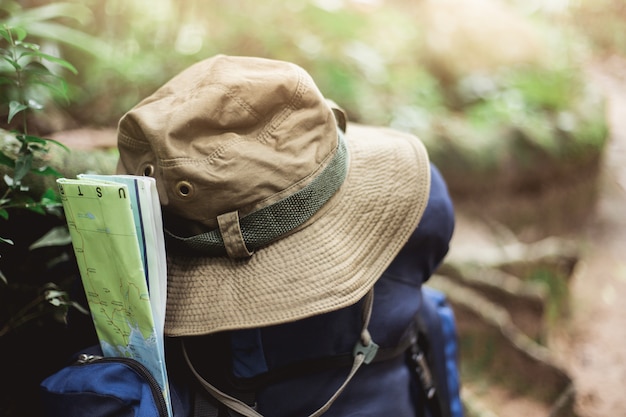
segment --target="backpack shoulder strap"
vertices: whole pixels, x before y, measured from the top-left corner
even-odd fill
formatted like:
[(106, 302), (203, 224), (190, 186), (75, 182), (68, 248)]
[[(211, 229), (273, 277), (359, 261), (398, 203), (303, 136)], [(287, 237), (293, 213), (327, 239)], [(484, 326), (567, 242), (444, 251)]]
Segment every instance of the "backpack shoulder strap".
[[(326, 358), (329, 366), (347, 366), (352, 361), (351, 368), (344, 381), (327, 402), (309, 417), (318, 417), (328, 410), (363, 364), (387, 360), (401, 354), (406, 354), (410, 368), (421, 386), (419, 395), (433, 417), (450, 417), (452, 413), (446, 403), (448, 398), (445, 381), (439, 380), (437, 364), (442, 359), (437, 357), (442, 353), (435, 351), (436, 341), (443, 337), (438, 334), (440, 325), (438, 316), (432, 304), (423, 296), (421, 307), (402, 337), (397, 346), (380, 349), (371, 339), (368, 329), (373, 301), (373, 289), (366, 297), (363, 307), (363, 325), (360, 337), (349, 360), (349, 355)], [(255, 398), (246, 399), (234, 397), (220, 390), (201, 376), (194, 367), (187, 353), (183, 339), (182, 343), (182, 354), (190, 370), (204, 391), (217, 401), (212, 402), (200, 393), (195, 394), (197, 398), (196, 408), (204, 411), (194, 414), (195, 417), (203, 416), (216, 417), (263, 417), (255, 408)], [(297, 372), (303, 368), (295, 366), (288, 372)]]
[[(375, 357), (379, 346), (374, 343), (368, 330), (373, 304), (373, 290), (369, 290), (363, 305), (363, 325), (360, 338), (356, 344), (353, 353), (353, 363), (350, 371), (341, 385), (326, 403), (316, 411), (308, 417), (318, 417), (325, 413), (339, 396), (363, 364), (369, 364)], [(256, 410), (254, 405), (249, 405), (242, 401), (220, 390), (202, 377), (194, 367), (187, 353), (183, 339), (182, 344), (182, 351), (184, 358), (192, 373), (204, 389), (215, 399), (240, 415), (246, 417), (264, 417)]]

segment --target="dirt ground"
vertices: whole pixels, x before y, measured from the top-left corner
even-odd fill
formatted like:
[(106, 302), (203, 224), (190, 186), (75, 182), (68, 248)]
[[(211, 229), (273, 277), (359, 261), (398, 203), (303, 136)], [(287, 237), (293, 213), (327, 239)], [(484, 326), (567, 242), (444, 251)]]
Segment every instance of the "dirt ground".
[(577, 392), (576, 410), (581, 417), (626, 416), (626, 396), (624, 392), (626, 381), (626, 173), (626, 74), (626, 60), (613, 58), (590, 70), (591, 81), (601, 84), (608, 96), (608, 115), (611, 132), (610, 142), (607, 149), (602, 177), (602, 187), (596, 212), (585, 233), (586, 248), (581, 262), (572, 281), (572, 315), (568, 324), (555, 339), (552, 347), (574, 379)]

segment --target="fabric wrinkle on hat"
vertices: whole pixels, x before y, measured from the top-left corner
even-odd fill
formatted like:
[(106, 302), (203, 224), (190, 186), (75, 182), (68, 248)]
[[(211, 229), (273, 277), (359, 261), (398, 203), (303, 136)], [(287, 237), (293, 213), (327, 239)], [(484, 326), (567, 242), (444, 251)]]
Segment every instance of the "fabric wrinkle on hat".
[[(146, 153), (138, 161), (134, 150), (132, 162), (127, 163), (121, 151), (121, 161), (127, 171), (140, 176), (147, 167), (154, 166), (164, 210), (215, 228), (217, 215), (238, 209), (243, 216), (261, 199), (278, 193), (312, 172), (336, 144), (336, 126), (326, 104), (306, 73), (294, 65), (280, 65), (268, 60), (252, 60), (241, 66), (242, 57), (217, 57), (192, 66), (124, 116), (119, 128), (120, 146), (143, 147)], [(180, 184), (186, 185), (188, 191), (181, 193)], [(211, 196), (211, 204), (206, 204), (208, 192)], [(144, 136), (146, 141), (136, 141)]]
[(421, 142), (414, 136), (389, 129), (349, 124), (345, 136), (339, 126), (346, 126), (334, 104), (325, 99), (307, 72), (295, 64), (270, 59), (219, 55), (200, 62), (183, 71), (124, 115), (118, 126), (119, 173), (155, 176), (164, 215), (166, 230), (183, 246), (171, 251), (168, 239), (168, 294), (165, 333), (171, 336), (207, 334), (222, 330), (265, 326), (303, 318), (351, 305), (366, 294), (417, 226), (427, 201), (430, 180), (427, 154)]

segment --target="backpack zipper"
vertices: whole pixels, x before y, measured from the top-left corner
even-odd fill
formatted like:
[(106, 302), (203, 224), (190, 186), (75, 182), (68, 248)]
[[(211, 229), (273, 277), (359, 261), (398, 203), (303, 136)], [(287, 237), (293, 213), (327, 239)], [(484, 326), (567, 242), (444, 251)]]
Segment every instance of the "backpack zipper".
[(97, 362), (102, 363), (121, 363), (131, 368), (147, 381), (153, 396), (155, 400), (160, 417), (168, 417), (168, 408), (160, 386), (157, 381), (144, 365), (133, 359), (122, 357), (104, 357), (99, 355), (95, 355), (83, 353), (79, 355), (74, 366), (82, 366)]

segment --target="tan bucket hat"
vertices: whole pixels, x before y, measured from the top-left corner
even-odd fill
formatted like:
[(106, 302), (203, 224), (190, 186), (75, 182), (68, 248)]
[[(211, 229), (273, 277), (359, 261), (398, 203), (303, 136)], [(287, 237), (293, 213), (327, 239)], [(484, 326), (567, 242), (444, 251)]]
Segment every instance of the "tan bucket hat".
[(183, 71), (123, 116), (119, 123), (118, 144), (120, 155), (118, 173), (154, 176), (163, 209), (168, 241), (168, 292), (165, 333), (170, 336), (199, 335), (230, 329), (251, 328), (287, 322), (349, 306), (365, 296), (416, 228), (428, 200), (430, 181), (428, 156), (417, 137), (389, 129), (350, 124), (347, 130), (343, 113), (323, 97), (308, 73), (294, 64), (269, 59), (218, 55), (198, 63)]

